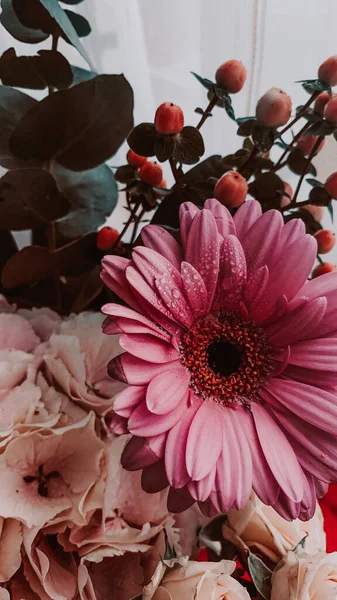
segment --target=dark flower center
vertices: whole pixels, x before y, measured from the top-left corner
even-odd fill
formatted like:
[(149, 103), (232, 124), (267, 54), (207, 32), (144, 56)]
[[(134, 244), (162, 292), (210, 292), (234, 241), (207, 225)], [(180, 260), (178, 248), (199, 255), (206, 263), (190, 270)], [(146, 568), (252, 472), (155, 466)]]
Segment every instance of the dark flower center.
[(221, 339), (220, 341), (214, 342), (207, 348), (209, 365), (216, 375), (225, 377), (237, 371), (242, 363), (242, 356), (238, 349), (231, 343)]
[(209, 398), (224, 405), (228, 405), (238, 402), (246, 406), (254, 399), (256, 391), (272, 371), (273, 352), (262, 328), (253, 322), (244, 321), (240, 316), (234, 313), (210, 315), (195, 322), (189, 330), (182, 336), (180, 349), (182, 364), (187, 368), (191, 376), (191, 386), (195, 393), (205, 399)]
[(59, 471), (52, 471), (48, 473), (43, 473), (43, 465), (40, 465), (36, 475), (27, 475), (23, 477), (24, 482), (29, 484), (36, 481), (38, 485), (37, 490), (39, 495), (43, 497), (48, 497), (48, 484), (50, 480), (60, 477)]

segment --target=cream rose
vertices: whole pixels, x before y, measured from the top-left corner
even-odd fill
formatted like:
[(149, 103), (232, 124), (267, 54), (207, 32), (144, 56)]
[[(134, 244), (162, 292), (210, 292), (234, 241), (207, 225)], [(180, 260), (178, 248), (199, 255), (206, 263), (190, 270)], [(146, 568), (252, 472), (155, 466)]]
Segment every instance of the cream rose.
[(323, 516), (318, 503), (314, 517), (310, 521), (304, 522), (297, 519), (291, 522), (286, 521), (271, 507), (263, 504), (253, 493), (246, 507), (240, 510), (229, 510), (228, 517), (230, 526), (249, 548), (255, 549), (276, 563), (289, 551), (291, 550), (307, 535), (305, 542), (305, 550), (309, 555), (326, 550), (326, 540), (323, 525)]
[(207, 562), (200, 563), (192, 561), (188, 562), (185, 566), (179, 566), (167, 571), (151, 600), (246, 600), (250, 600), (249, 595), (243, 586), (231, 576), (235, 568), (235, 562), (224, 560), (217, 563)]
[(289, 552), (282, 560), (274, 572), (272, 580), (272, 589), (271, 600), (335, 600), (337, 597), (337, 552), (329, 554), (319, 553), (314, 556), (310, 556), (304, 553), (298, 554), (293, 552)]

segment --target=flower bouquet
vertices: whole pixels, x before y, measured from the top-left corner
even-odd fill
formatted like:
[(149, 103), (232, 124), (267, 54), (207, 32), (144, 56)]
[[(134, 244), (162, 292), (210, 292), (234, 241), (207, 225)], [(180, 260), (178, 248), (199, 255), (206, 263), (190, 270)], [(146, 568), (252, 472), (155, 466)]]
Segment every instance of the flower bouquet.
[[(273, 87), (258, 100), (255, 116), (237, 117), (233, 97), (245, 85), (246, 69), (237, 59), (220, 65), (213, 81), (192, 73), (207, 91), (207, 109), (198, 107), (186, 126), (183, 110), (169, 101), (159, 106), (152, 123), (133, 124), (133, 90), (123, 75), (96, 74), (81, 39), (90, 33), (89, 22), (77, 12), (76, 0), (1, 0), (1, 24), (16, 40), (30, 44), (46, 41), (48, 48), (22, 57), (11, 47), (0, 57), (0, 164), (4, 169), (0, 184), (0, 600), (287, 600), (337, 598), (337, 553), (327, 553), (320, 499), (337, 479), (337, 275), (335, 266), (320, 257), (334, 248), (334, 233), (321, 225), (324, 207), (333, 218), (333, 200), (337, 198), (337, 172), (320, 182), (313, 161), (329, 135), (337, 138), (337, 98), (331, 90), (337, 83), (337, 56), (320, 65), (317, 78), (299, 82), (310, 97), (295, 109), (285, 91)], [(210, 118), (231, 118), (242, 143), (232, 155), (204, 157), (202, 129)], [(105, 224), (118, 202), (126, 202), (127, 220), (120, 231)], [(127, 163), (116, 168), (106, 164), (127, 137)], [(69, 44), (80, 53), (88, 68), (72, 66), (66, 57)], [(19, 231), (31, 231), (30, 243), (19, 246)], [(41, 100), (15, 88), (46, 91)], [(162, 163), (172, 171), (172, 186), (165, 183)], [(290, 170), (298, 179), (294, 192), (286, 180)]]

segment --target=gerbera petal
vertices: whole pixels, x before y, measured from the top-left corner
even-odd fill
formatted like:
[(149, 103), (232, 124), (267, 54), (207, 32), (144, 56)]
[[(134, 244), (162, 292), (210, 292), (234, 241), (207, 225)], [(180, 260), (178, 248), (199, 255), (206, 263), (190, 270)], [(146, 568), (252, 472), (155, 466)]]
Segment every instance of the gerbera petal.
[(301, 294), (309, 300), (324, 296), (327, 301), (327, 308), (323, 318), (320, 322), (312, 323), (311, 337), (314, 338), (324, 336), (333, 332), (337, 331), (337, 296), (336, 292), (337, 286), (337, 271), (335, 271), (310, 280), (305, 283), (301, 290)]
[[(124, 327), (121, 329), (127, 333), (139, 333), (141, 332), (154, 334), (164, 339), (169, 340), (171, 336), (165, 332), (152, 321), (140, 313), (122, 305), (113, 303), (108, 303), (103, 306), (101, 310), (105, 314), (117, 320), (120, 319)], [(127, 321), (130, 321), (130, 326), (126, 326)], [(143, 329), (139, 330), (139, 326), (143, 326)]]
[(133, 411), (138, 404), (145, 399), (146, 393), (146, 386), (129, 386), (117, 395), (114, 400), (113, 409), (117, 414), (123, 417), (128, 418), (130, 417)]
[(118, 296), (126, 303), (137, 311), (143, 312), (140, 305), (130, 289), (125, 276), (125, 271), (127, 267), (131, 262), (131, 261), (125, 258), (117, 256), (109, 256), (104, 257), (102, 260), (103, 269), (101, 273), (101, 278), (105, 284)]
[(156, 375), (151, 381), (147, 389), (146, 396), (146, 403), (150, 412), (160, 415), (164, 415), (173, 410), (174, 410), (187, 394), (190, 380), (190, 377), (187, 371), (182, 367), (179, 369), (175, 368)]
[[(334, 391), (333, 388), (337, 387), (337, 376), (336, 372), (326, 371), (322, 371), (310, 370), (305, 367), (300, 367), (293, 365), (288, 364), (285, 369), (282, 375), (288, 379), (302, 382), (307, 384), (316, 386), (323, 387), (328, 390)], [(322, 386), (322, 382), (324, 382), (324, 386)]]
[(169, 512), (176, 513), (180, 513), (186, 510), (196, 502), (189, 492), (187, 486), (183, 488), (179, 489), (170, 488), (167, 501), (167, 507)]
[[(221, 451), (223, 426), (222, 421), (222, 410), (217, 404), (210, 400), (205, 400), (196, 413), (190, 427), (188, 435), (186, 451), (186, 462), (187, 470), (192, 479), (199, 480), (206, 476), (216, 463)], [(207, 447), (207, 452), (204, 451)]]
[[(121, 464), (123, 468), (130, 471), (134, 471), (156, 463), (161, 458), (160, 451), (156, 453), (156, 448), (151, 448), (148, 441), (154, 439), (152, 438), (147, 439), (140, 437), (132, 437), (125, 446), (121, 459)], [(161, 448), (162, 435), (156, 437), (160, 439), (160, 444), (157, 443), (157, 447)]]
[(108, 365), (108, 372), (111, 377), (128, 384), (133, 385), (143, 385), (149, 383), (154, 376), (168, 369), (172, 369), (174, 365), (180, 366), (180, 362), (176, 361), (162, 364), (155, 364), (136, 357), (128, 353), (125, 353), (114, 358)]
[(245, 253), (248, 273), (250, 273), (264, 265), (270, 265), (275, 255), (283, 224), (283, 220), (279, 211), (271, 210), (262, 215), (251, 227), (245, 236), (241, 241), (243, 249)]
[(319, 479), (326, 481), (330, 481), (337, 480), (337, 447), (335, 437), (311, 425), (295, 415), (290, 418), (286, 411), (278, 409), (273, 406), (270, 410), (282, 427), (295, 450), (299, 461), (303, 468)]
[(126, 278), (135, 296), (139, 299), (143, 312), (145, 312), (159, 325), (172, 334), (174, 334), (180, 330), (180, 325), (176, 323), (172, 313), (167, 308), (160, 297), (157, 291), (151, 288), (140, 273), (134, 267), (129, 266), (126, 271)]
[(216, 471), (215, 465), (211, 470), (206, 477), (198, 481), (190, 481), (188, 484), (188, 489), (192, 496), (196, 501), (203, 502), (207, 500), (211, 493), (214, 486), (215, 477)]
[(234, 235), (230, 235), (222, 242), (220, 253), (220, 289), (219, 291), (221, 299), (220, 301), (222, 308), (236, 308), (242, 297), (242, 287), (246, 279), (247, 274), (245, 256), (241, 245), (238, 239)]
[(188, 326), (192, 323), (193, 317), (185, 298), (180, 274), (170, 262), (152, 249), (143, 247), (137, 247), (133, 253), (133, 261), (139, 271), (152, 289), (156, 289), (158, 294), (176, 321)]
[(168, 479), (171, 485), (175, 488), (180, 488), (186, 485), (190, 479), (186, 465), (186, 449), (188, 436), (191, 424), (197, 411), (198, 411), (203, 401), (195, 396), (192, 403), (182, 417), (170, 431), (167, 438), (165, 454), (165, 466)]
[(267, 266), (263, 266), (253, 272), (247, 281), (244, 287), (243, 295), (244, 301), (248, 308), (252, 309), (259, 304), (260, 300), (264, 293), (269, 277), (269, 271)]
[(180, 359), (179, 358), (179, 353), (171, 344), (163, 340), (161, 340), (151, 335), (139, 333), (130, 335), (126, 334), (121, 335), (119, 341), (122, 348), (134, 356), (153, 363), (164, 363)]
[[(319, 339), (303, 341), (292, 345), (289, 362), (294, 365), (305, 368), (308, 370), (329, 371), (337, 372), (337, 362), (336, 358), (337, 354), (337, 337), (328, 337)], [(317, 385), (321, 381), (317, 379)], [(317, 378), (319, 378), (320, 374), (317, 374)]]
[(185, 261), (191, 264), (198, 270), (204, 281), (208, 294), (208, 306), (210, 307), (212, 303), (218, 279), (220, 250), (219, 245), (219, 239), (215, 219), (210, 211), (204, 210), (196, 215), (191, 225), (187, 238), (185, 253)]
[(141, 477), (141, 482), (142, 488), (145, 492), (153, 494), (153, 493), (157, 493), (165, 489), (169, 484), (166, 476), (164, 464), (162, 460), (154, 464), (146, 467), (143, 469)]
[[(307, 422), (318, 427), (324, 431), (331, 433), (336, 433), (337, 407), (337, 399), (336, 395), (303, 383), (280, 378), (273, 378), (260, 390), (259, 394), (267, 404), (271, 403), (274, 407), (279, 403), (293, 413)], [(290, 420), (293, 415), (289, 415)]]
[(236, 409), (229, 409), (224, 410), (222, 415), (223, 423), (222, 448), (216, 467), (216, 487), (218, 503), (222, 511), (225, 512), (231, 507), (242, 508), (248, 501), (252, 486), (252, 466), (251, 455), (244, 428), (242, 428), (241, 417), (245, 409), (239, 407)]
[(327, 300), (323, 297), (305, 303), (289, 313), (285, 315), (267, 327), (266, 332), (269, 339), (272, 344), (280, 347), (292, 344), (297, 341), (304, 340), (311, 337), (312, 328), (314, 323), (315, 325), (323, 319), (327, 305)]
[(141, 237), (145, 246), (157, 252), (163, 256), (179, 271), (182, 258), (182, 252), (179, 244), (170, 233), (163, 228), (157, 225), (146, 225), (141, 232)]
[(206, 286), (201, 276), (195, 268), (190, 264), (183, 261), (181, 265), (181, 274), (184, 290), (193, 314), (196, 318), (207, 314), (208, 304), (208, 295)]
[(304, 222), (300, 219), (292, 219), (286, 223), (282, 229), (278, 247), (278, 254), (280, 255), (289, 248), (289, 247), (293, 242), (298, 241), (301, 237), (305, 235), (305, 227)]
[(179, 211), (180, 229), (180, 233), (181, 241), (183, 248), (185, 248), (188, 234), (192, 221), (196, 214), (200, 212), (197, 206), (190, 202), (186, 202), (181, 205)]
[(258, 201), (254, 200), (246, 200), (238, 209), (234, 216), (234, 222), (236, 229), (236, 234), (241, 242), (253, 224), (261, 217), (262, 213), (261, 205)]
[(109, 429), (116, 435), (121, 435), (126, 434), (128, 433), (127, 420), (127, 419), (113, 412), (113, 413), (109, 414), (106, 419), (106, 423)]
[(163, 415), (158, 415), (149, 411), (145, 403), (143, 401), (135, 410), (132, 414), (128, 422), (128, 429), (133, 435), (143, 437), (159, 435), (160, 434), (168, 431), (177, 423), (184, 413), (187, 407), (186, 403), (180, 402), (176, 408), (170, 412)]
[(204, 204), (204, 208), (210, 210), (214, 216), (219, 234), (225, 239), (228, 235), (236, 235), (235, 223), (228, 209), (215, 199), (211, 198), (206, 200)]
[(297, 502), (301, 500), (303, 493), (303, 488), (302, 471), (297, 459), (295, 453), (285, 435), (271, 415), (264, 408), (255, 402), (252, 406), (252, 411), (259, 440), (269, 466), (276, 480), (287, 495), (291, 501)]
[(317, 251), (317, 244), (312, 235), (304, 235), (285, 248), (282, 254), (278, 254), (278, 257), (272, 266), (266, 291), (270, 302), (274, 303), (281, 295), (285, 295), (289, 301), (299, 292), (310, 274), (314, 263)]

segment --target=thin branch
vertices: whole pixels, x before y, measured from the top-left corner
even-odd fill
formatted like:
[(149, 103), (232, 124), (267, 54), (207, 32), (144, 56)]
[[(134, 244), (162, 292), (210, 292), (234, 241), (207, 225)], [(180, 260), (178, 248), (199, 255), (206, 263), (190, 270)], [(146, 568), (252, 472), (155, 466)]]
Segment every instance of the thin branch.
[(294, 145), (303, 134), (311, 125), (311, 123), (307, 122), (302, 128), (294, 137), (290, 144), (288, 146), (284, 151), (277, 162), (272, 169), (273, 173), (280, 169), (287, 164), (287, 161), (282, 162), (285, 157), (287, 153), (291, 151)]
[(307, 173), (310, 166), (312, 160), (317, 153), (320, 146), (324, 138), (323, 136), (319, 136), (316, 141), (308, 157), (304, 168), (302, 172), (299, 180), (293, 197), (290, 204), (285, 208), (288, 210), (297, 206), (305, 205), (305, 203), (309, 204), (311, 202), (303, 202), (297, 205), (297, 198), (302, 184), (305, 176)]
[(207, 119), (208, 117), (212, 116), (211, 112), (213, 108), (214, 108), (216, 104), (218, 99), (216, 95), (217, 94), (214, 94), (209, 103), (209, 104), (203, 113), (201, 118), (197, 126), (196, 127), (199, 131), (200, 129)]
[(279, 133), (280, 137), (281, 136), (293, 126), (296, 122), (302, 118), (306, 111), (310, 106), (312, 103), (320, 93), (320, 92), (315, 90), (307, 102), (302, 108), (293, 120), (284, 127)]

